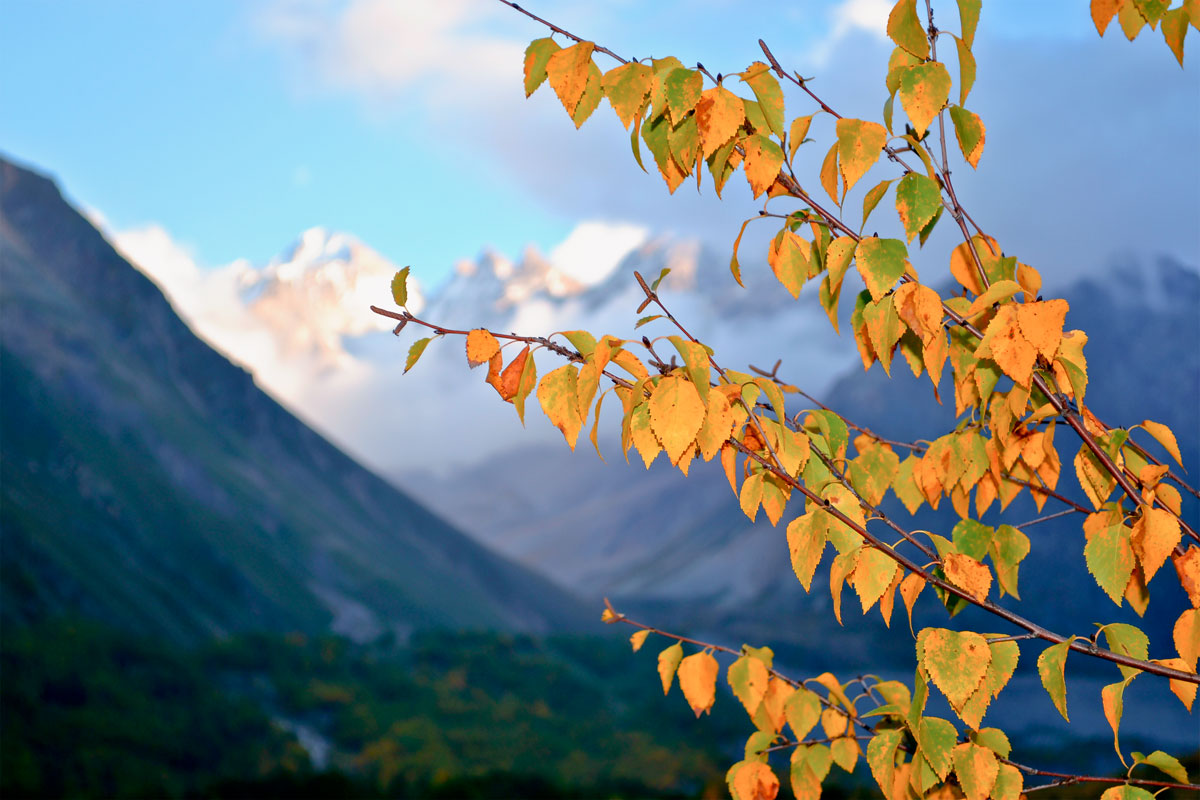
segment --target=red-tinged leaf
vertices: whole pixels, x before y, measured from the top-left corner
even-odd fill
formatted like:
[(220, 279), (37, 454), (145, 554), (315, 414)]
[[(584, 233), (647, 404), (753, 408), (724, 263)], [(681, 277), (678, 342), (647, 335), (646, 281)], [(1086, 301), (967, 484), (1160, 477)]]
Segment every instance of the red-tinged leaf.
[(834, 203), (841, 206), (838, 189), (838, 168), (837, 161), (839, 144), (835, 141), (827, 153), (820, 169), (820, 181), (822, 186)]
[(1200, 612), (1195, 609), (1187, 609), (1180, 616), (1173, 627), (1173, 641), (1177, 651), (1188, 669), (1194, 672), (1200, 659)]
[(879, 124), (862, 120), (842, 118), (836, 124), (838, 155), (841, 173), (844, 183), (844, 191), (848, 192), (867, 171), (876, 163), (887, 140), (888, 136), (886, 129)]
[(744, 761), (732, 774), (730, 785), (731, 795), (738, 800), (775, 800), (779, 790), (779, 781), (768, 764), (756, 761)]
[(794, 159), (797, 149), (806, 141), (808, 132), (813, 118), (815, 114), (795, 118), (791, 124), (788, 136), (789, 159)]
[(776, 277), (794, 298), (798, 298), (803, 285), (806, 281), (809, 271), (809, 254), (811, 250), (811, 244), (785, 227), (773, 238), (769, 246), (767, 259)]
[(818, 512), (813, 510), (795, 519), (787, 527), (787, 538), (792, 566), (795, 573), (807, 593), (811, 588), (812, 580), (825, 548), (827, 534), (825, 525)]
[(497, 382), (493, 382), (490, 373), (488, 382), (492, 384), (504, 400), (511, 402), (516, 395), (520, 385), (526, 362), (529, 358), (530, 347), (526, 346), (509, 364), (500, 375)]
[(718, 663), (712, 655), (706, 652), (700, 652), (686, 657), (679, 663), (678, 672), (680, 687), (686, 699), (696, 716), (709, 712), (715, 700), (715, 689), (718, 672)]
[(999, 764), (994, 753), (990, 749), (968, 742), (957, 745), (953, 751), (953, 760), (956, 774), (967, 800), (986, 800), (990, 795), (999, 773)]
[(784, 97), (778, 82), (772, 73), (769, 66), (761, 62), (756, 62), (739, 75), (741, 80), (749, 85), (754, 93), (766, 123), (770, 130), (781, 139), (786, 133), (784, 125)]
[(1047, 647), (1038, 658), (1037, 667), (1040, 678), (1043, 685), (1060, 714), (1068, 721), (1065, 678), (1065, 661), (1074, 637), (1070, 637), (1067, 641)]
[(973, 47), (973, 42), (980, 15), (982, 0), (958, 0), (961, 28), (961, 37), (968, 48)]
[(754, 197), (760, 196), (775, 180), (783, 163), (784, 155), (779, 145), (765, 135), (755, 134), (742, 141), (745, 152), (745, 172)]
[(527, 357), (521, 372), (516, 392), (513, 398), (513, 404), (523, 425), (524, 423), (524, 409), (526, 399), (534, 390), (537, 385), (537, 372), (535, 360), (531, 357)]
[(1146, 419), (1139, 424), (1144, 430), (1166, 449), (1169, 454), (1182, 466), (1181, 452), (1173, 431), (1166, 425)]
[(631, 635), (630, 639), (632, 650), (635, 652), (639, 651), (647, 638), (651, 632), (650, 630), (640, 630)]
[(902, 106), (919, 138), (924, 136), (925, 132), (938, 113), (947, 103), (952, 80), (944, 65), (938, 62), (931, 62), (906, 68), (902, 72), (900, 78), (899, 95)]
[(1100, 36), (1103, 36), (1107, 27), (1120, 8), (1127, 0), (1091, 0), (1091, 15), (1096, 28)]
[(1130, 530), (1120, 523), (1098, 530), (1087, 542), (1084, 552), (1088, 570), (1096, 580), (1099, 585), (1117, 605), (1121, 605), (1125, 588), (1128, 583), (1135, 564), (1135, 560), (1130, 540)]
[(678, 125), (687, 113), (694, 109), (700, 98), (703, 85), (703, 78), (699, 72), (683, 68), (673, 70), (666, 74), (663, 83), (668, 113), (673, 124)]
[(414, 367), (432, 338), (433, 337), (426, 337), (418, 340), (411, 346), (407, 356), (404, 373), (406, 373)]
[(941, 208), (941, 192), (937, 181), (918, 173), (909, 173), (903, 177), (897, 187), (895, 199), (897, 212), (904, 227), (907, 241), (911, 241), (934, 217)]
[(549, 57), (546, 64), (546, 70), (550, 83), (568, 114), (573, 116), (583, 96), (591, 73), (590, 67), (592, 63), (591, 58), (594, 48), (594, 42), (581, 42), (570, 47), (553, 52)]
[(500, 352), (500, 347), (498, 342), (490, 332), (484, 329), (470, 330), (466, 338), (466, 354), (469, 366), (473, 368), (489, 361)]
[(960, 632), (938, 628), (927, 628), (918, 633), (917, 650), (920, 665), (933, 683), (940, 689), (954, 707), (960, 708), (982, 683), (991, 659), (991, 651), (985, 638), (979, 634), (971, 632)]
[(907, 251), (904, 242), (896, 239), (882, 239), (875, 237), (864, 237), (859, 241), (855, 253), (856, 263), (873, 301), (878, 302), (895, 284), (905, 271)]
[(1190, 20), (1194, 26), (1200, 23), (1193, 15), (1200, 14), (1200, 7), (1193, 5), (1190, 11), (1187, 7), (1174, 8), (1166, 12), (1161, 19), (1161, 30), (1165, 42), (1176, 58), (1180, 66), (1183, 67), (1184, 51), (1184, 42)]
[(526, 96), (529, 97), (542, 83), (546, 79), (547, 73), (546, 68), (550, 57), (562, 48), (550, 37), (546, 37), (532, 41), (525, 52), (524, 71), (524, 85)]
[(890, 13), (887, 25), (887, 32), (892, 41), (916, 58), (924, 60), (930, 55), (929, 45), (925, 30), (917, 13), (916, 0), (899, 0)]
[(407, 303), (407, 278), (411, 267), (406, 266), (395, 274), (391, 282), (391, 288), (394, 301), (398, 307), (405, 307)]
[(719, 86), (704, 91), (696, 107), (696, 114), (699, 130), (702, 154), (706, 159), (734, 137), (745, 119), (744, 107), (740, 97)]
[(951, 106), (949, 110), (959, 145), (965, 159), (973, 168), (977, 168), (985, 143), (985, 127), (978, 115), (960, 106)]
[(562, 432), (569, 446), (573, 450), (583, 423), (583, 417), (579, 408), (576, 388), (578, 373), (573, 365), (567, 364), (544, 376), (537, 390), (537, 398), (549, 421)]
[(602, 82), (603, 91), (624, 127), (628, 129), (631, 123), (642, 109), (653, 83), (653, 70), (647, 65), (636, 62), (629, 62), (605, 73)]
[(683, 652), (681, 643), (677, 642), (661, 651), (658, 657), (658, 669), (665, 696), (669, 691), (674, 677), (683, 657)]

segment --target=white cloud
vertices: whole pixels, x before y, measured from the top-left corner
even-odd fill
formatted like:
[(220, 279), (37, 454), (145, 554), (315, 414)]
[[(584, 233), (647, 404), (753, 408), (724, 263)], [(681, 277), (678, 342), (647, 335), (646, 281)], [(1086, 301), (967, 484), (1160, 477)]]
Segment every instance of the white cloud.
[(275, 0), (259, 18), (259, 28), (266, 38), (298, 57), (301, 82), (307, 86), (314, 82), (328, 89), (352, 91), (387, 101), (414, 90), (427, 92), (430, 96), (448, 94), (460, 98), (465, 90), (473, 94), (486, 93), (499, 82), (508, 82), (514, 64), (520, 64), (524, 46), (523, 42), (473, 30), (480, 22), (496, 15), (492, 5), (473, 0), (350, 0), (346, 2), (325, 2), (310, 0)]
[(608, 276), (629, 252), (646, 242), (649, 232), (645, 227), (631, 224), (595, 222), (583, 222), (574, 228), (567, 238), (549, 252), (549, 260), (558, 269), (574, 279), (586, 285), (596, 284)]

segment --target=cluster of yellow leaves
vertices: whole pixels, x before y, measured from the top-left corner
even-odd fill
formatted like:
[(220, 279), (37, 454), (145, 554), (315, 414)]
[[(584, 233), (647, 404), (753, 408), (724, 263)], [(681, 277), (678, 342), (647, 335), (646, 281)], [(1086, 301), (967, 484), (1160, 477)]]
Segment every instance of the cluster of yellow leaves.
[(1176, 8), (1169, 8), (1170, 0), (1091, 0), (1091, 15), (1098, 32), (1102, 37), (1115, 16), (1128, 41), (1133, 41), (1147, 26), (1152, 30), (1161, 27), (1161, 32), (1165, 43), (1182, 67), (1184, 55), (1184, 42), (1189, 25), (1194, 28), (1200, 25), (1200, 5), (1193, 0), (1186, 0)]

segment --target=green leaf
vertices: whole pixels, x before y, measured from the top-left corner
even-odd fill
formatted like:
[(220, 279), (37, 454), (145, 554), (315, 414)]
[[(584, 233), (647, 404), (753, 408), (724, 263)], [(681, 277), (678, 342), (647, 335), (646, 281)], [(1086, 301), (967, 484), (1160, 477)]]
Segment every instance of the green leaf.
[(1119, 523), (1094, 532), (1085, 547), (1084, 554), (1088, 570), (1096, 580), (1099, 585), (1118, 606), (1122, 604), (1125, 590), (1135, 565), (1135, 559), (1130, 541), (1130, 529)]
[(904, 242), (897, 239), (882, 239), (875, 237), (864, 237), (859, 242), (856, 249), (856, 263), (873, 301), (878, 302), (895, 284), (904, 272), (907, 252)]
[(671, 268), (663, 268), (660, 273), (651, 284), (651, 291), (656, 291), (664, 278), (671, 272)]
[(407, 266), (397, 272), (393, 278), (391, 284), (391, 288), (394, 300), (397, 306), (405, 307), (407, 303), (407, 278), (411, 267)]
[(681, 122), (686, 114), (694, 108), (699, 101), (703, 87), (703, 78), (699, 72), (684, 68), (673, 70), (667, 74), (664, 83), (665, 94), (668, 112), (673, 123), (677, 125)]
[(800, 741), (808, 734), (820, 719), (821, 711), (821, 704), (818, 695), (806, 688), (801, 686), (786, 699), (784, 706), (784, 713), (787, 721), (792, 730), (795, 740)]
[(1006, 734), (998, 728), (984, 728), (970, 733), (970, 739), (977, 744), (987, 747), (1001, 757), (1007, 758), (1011, 752), (1011, 744)]
[(677, 642), (661, 651), (658, 657), (658, 670), (665, 695), (669, 692), (674, 676), (683, 657), (683, 651), (681, 643)]
[(892, 793), (895, 765), (895, 754), (904, 738), (906, 732), (902, 729), (891, 729), (877, 732), (872, 738), (867, 748), (866, 757), (874, 778), (886, 797), (890, 797)]
[(776, 737), (776, 733), (765, 731), (757, 731), (748, 738), (744, 750), (744, 758), (748, 761), (757, 761), (761, 763), (767, 763), (768, 757), (766, 751), (771, 745)]
[(1125, 784), (1107, 789), (1101, 796), (1101, 800), (1154, 800), (1155, 795), (1140, 787)]
[(413, 343), (409, 350), (404, 371), (405, 374), (416, 364), (427, 346), (433, 337), (428, 337), (420, 339)]
[(604, 75), (602, 83), (603, 92), (626, 129), (642, 109), (653, 82), (653, 73), (651, 68), (647, 65), (636, 62), (629, 62), (610, 71)]
[(1190, 779), (1186, 770), (1179, 760), (1161, 750), (1156, 750), (1148, 756), (1138, 758), (1139, 754), (1135, 754), (1135, 762), (1148, 764), (1158, 769), (1168, 775), (1174, 780), (1181, 783), (1189, 783)]
[(973, 42), (980, 15), (982, 0), (958, 0), (958, 4), (960, 16), (962, 39), (968, 48), (973, 47)]
[(977, 115), (961, 106), (951, 106), (949, 111), (955, 130), (956, 136), (965, 159), (972, 167), (976, 168), (982, 153), (985, 141), (985, 128), (981, 120)]
[(901, 0), (892, 8), (887, 25), (887, 32), (892, 41), (916, 58), (924, 60), (929, 56), (929, 45), (924, 28), (917, 13), (916, 0)]
[(916, 739), (922, 753), (940, 779), (944, 780), (949, 774), (952, 767), (952, 752), (957, 740), (957, 730), (951, 721), (934, 717), (922, 717), (917, 732)]
[(975, 81), (977, 68), (975, 59), (968, 44), (955, 36), (955, 41), (957, 45), (960, 73), (960, 93), (959, 104), (963, 106)]
[(900, 79), (899, 95), (902, 106), (916, 132), (917, 138), (923, 137), (927, 129), (948, 100), (952, 80), (944, 65), (938, 62), (931, 62), (906, 68), (901, 74)]
[(896, 190), (895, 205), (909, 242), (932, 220), (942, 206), (941, 190), (936, 180), (917, 173), (909, 173), (902, 178)]
[(1037, 669), (1043, 685), (1061, 715), (1069, 722), (1067, 710), (1065, 678), (1065, 662), (1071, 643), (1076, 637), (1071, 637), (1067, 641), (1047, 647), (1039, 657), (1037, 663)]
[(860, 231), (865, 228), (867, 220), (885, 194), (890, 185), (896, 179), (887, 179), (879, 183), (865, 194), (863, 202), (863, 210), (862, 227)]
[(782, 91), (777, 80), (770, 70), (769, 66), (760, 62), (756, 62), (740, 74), (741, 80), (749, 85), (755, 95), (763, 117), (770, 130), (781, 139), (787, 134), (784, 124), (784, 99)]
[(988, 552), (994, 532), (992, 528), (970, 518), (959, 521), (952, 530), (952, 540), (957, 552), (968, 556), (980, 562)]
[(546, 37), (532, 41), (525, 52), (524, 71), (524, 85), (526, 96), (529, 97), (547, 78), (546, 66), (551, 56), (561, 48), (552, 38)]
[(844, 192), (848, 192), (857, 182), (878, 160), (888, 137), (886, 129), (877, 123), (856, 119), (843, 118), (838, 120), (836, 125), (838, 156), (839, 165), (844, 184)]
[(537, 373), (535, 361), (531, 353), (525, 360), (517, 390), (513, 398), (513, 402), (520, 420), (524, 425), (524, 411), (526, 398), (534, 391), (537, 384)]
[(599, 105), (603, 96), (602, 83), (603, 75), (594, 62), (589, 62), (588, 73), (583, 93), (575, 109), (572, 113), (572, 119), (577, 129), (586, 121)]
[(820, 431), (830, 448), (830, 454), (835, 458), (842, 458), (845, 454), (845, 450), (849, 443), (849, 432), (845, 421), (833, 411), (822, 409), (809, 412), (817, 422)]
[(742, 654), (727, 670), (727, 680), (735, 695), (742, 704), (749, 715), (753, 716), (765, 694), (770, 677), (767, 667), (760, 659)]
[(572, 331), (565, 331), (561, 333), (583, 357), (587, 358), (596, 350), (597, 343), (594, 337), (590, 332), (583, 330), (576, 330)]
[[(1144, 661), (1148, 659), (1149, 639), (1145, 633), (1133, 625), (1124, 623), (1111, 623), (1099, 628), (1105, 635), (1109, 650), (1136, 659)], [(1125, 679), (1140, 673), (1137, 668), (1121, 665), (1117, 665)]]
[(1001, 589), (1019, 600), (1018, 585), (1019, 564), (1030, 551), (1030, 541), (1026, 535), (1018, 529), (1008, 525), (1001, 525), (994, 533), (989, 548), (989, 553), (994, 564)]

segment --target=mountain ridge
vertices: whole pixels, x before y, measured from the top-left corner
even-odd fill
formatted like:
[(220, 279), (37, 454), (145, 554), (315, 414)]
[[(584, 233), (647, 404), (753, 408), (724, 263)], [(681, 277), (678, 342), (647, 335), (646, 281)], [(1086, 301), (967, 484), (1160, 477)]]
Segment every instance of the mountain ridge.
[(332, 630), (361, 639), (437, 625), (541, 631), (580, 625), (586, 615), (580, 602), (544, 579), (482, 547), (317, 435), (257, 388), (249, 372), (232, 365), (188, 330), (154, 284), (130, 266), (90, 224), (64, 201), (53, 181), (0, 158), (0, 366), (4, 373), (1, 535), (3, 539), (3, 617), (10, 624), (64, 611), (83, 611), (132, 630), (187, 640), (241, 630)]

